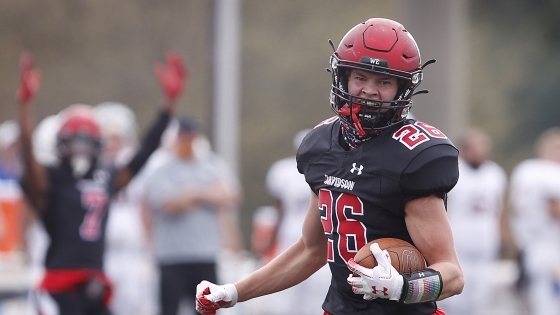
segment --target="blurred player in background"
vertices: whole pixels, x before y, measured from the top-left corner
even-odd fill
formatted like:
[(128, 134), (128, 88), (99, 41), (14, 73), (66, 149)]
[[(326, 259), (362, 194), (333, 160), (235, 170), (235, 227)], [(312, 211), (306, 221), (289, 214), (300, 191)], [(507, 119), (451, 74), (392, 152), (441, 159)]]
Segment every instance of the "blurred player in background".
[[(270, 168), (266, 178), (267, 190), (274, 200), (274, 208), (277, 213), (275, 231), (270, 239), (255, 240), (260, 242), (265, 241), (267, 244), (261, 248), (257, 255), (263, 257), (262, 263), (266, 264), (270, 260), (286, 250), (301, 237), (303, 224), (310, 200), (309, 187), (303, 175), (297, 171), (296, 155), (276, 161)], [(287, 314), (311, 315), (316, 313), (321, 306), (330, 283), (330, 274), (326, 265), (317, 272), (303, 282), (293, 287), (272, 295), (264, 296), (260, 304), (264, 307), (262, 314), (280, 315)], [(301, 142), (310, 129), (305, 129), (298, 132), (293, 139), (294, 150), (297, 151)], [(295, 309), (294, 305), (299, 305)]]
[(522, 255), (522, 268), (526, 274), (526, 278), (522, 279), (527, 287), (529, 308), (531, 314), (547, 315), (560, 315), (560, 127), (554, 127), (543, 132), (539, 137), (536, 144), (536, 157), (524, 161), (517, 165), (512, 172), (510, 184), (511, 225), (515, 241)]
[(50, 237), (50, 241), (45, 260), (46, 272), (39, 289), (45, 293), (38, 300), (43, 314), (109, 314), (108, 306), (111, 296), (111, 285), (103, 270), (103, 258), (108, 205), (111, 197), (130, 182), (159, 144), (160, 138), (168, 123), (175, 106), (176, 100), (181, 93), (187, 77), (181, 57), (177, 53), (169, 52), (166, 65), (157, 64), (154, 69), (165, 93), (165, 99), (155, 122), (146, 135), (139, 149), (128, 163), (121, 167), (105, 164), (99, 158), (102, 150), (101, 131), (91, 107), (86, 105), (72, 105), (61, 114), (61, 124), (57, 134), (57, 152), (60, 162), (52, 166), (45, 166), (39, 163), (33, 154), (31, 137), (33, 133), (31, 100), (39, 88), (41, 73), (34, 68), (30, 54), (23, 53), (20, 60), (20, 84), (16, 97), (19, 104), (19, 117), (23, 162), (23, 172), (21, 183), (27, 199), (40, 216)]
[(23, 222), (25, 218), (23, 196), (18, 182), (21, 172), (21, 165), (19, 157), (19, 127), (15, 121), (9, 120), (0, 124), (0, 314), (6, 314), (11, 313), (11, 302), (17, 302), (16, 298), (23, 296), (26, 285), (26, 279), (23, 268), (24, 262)]
[[(146, 164), (134, 179), (112, 199), (109, 208), (106, 236), (106, 249), (104, 257), (104, 266), (114, 288), (110, 309), (114, 315), (125, 315), (129, 314), (144, 315), (152, 315), (157, 313), (156, 290), (156, 273), (143, 222), (142, 213), (143, 187), (144, 183), (142, 174), (146, 171)], [(97, 120), (100, 124), (102, 137), (104, 143), (100, 158), (103, 163), (123, 168), (129, 162), (138, 148), (136, 116), (130, 107), (118, 102), (105, 102), (95, 106), (94, 110)]]
[(492, 303), (493, 293), (492, 280), (494, 264), (499, 257), (501, 240), (501, 217), (507, 185), (507, 179), (506, 174), (502, 167), (490, 160), (492, 148), (491, 138), (482, 130), (477, 128), (471, 128), (464, 132), (459, 142), (459, 172), (460, 176), (457, 184), (448, 195), (447, 203), (449, 220), (452, 228), (456, 248), (465, 277), (465, 287), (461, 294), (442, 301), (439, 305), (450, 314), (459, 315), (472, 315), (479, 314)]
[(0, 124), (0, 268), (6, 260), (10, 260), (14, 254), (21, 253), (23, 248), (22, 237), (22, 228), (23, 212), (22, 193), (19, 184), (19, 180), (22, 167), (19, 155), (19, 127), (15, 121), (9, 120)]
[[(455, 251), (451, 229), (447, 217), (444, 200), (458, 180), (458, 151), (441, 131), (425, 123), (406, 118), (412, 104), (411, 99), (422, 79), (423, 69), (430, 61), (422, 66), (418, 48), (410, 33), (400, 24), (389, 19), (373, 18), (354, 26), (344, 37), (329, 59), (332, 81), (330, 102), (336, 116), (322, 122), (306, 135), (297, 152), (297, 169), (303, 174), (312, 191), (301, 238), (271, 262), (235, 284), (218, 285), (204, 280), (197, 288), (197, 310), (203, 314), (214, 314), (219, 309), (233, 306), (238, 302), (287, 289), (305, 280), (328, 262), (332, 275), (332, 281), (322, 307), (326, 314), (338, 315), (355, 314), (445, 314), (434, 302), (461, 293), (464, 284), (461, 268)], [(389, 254), (374, 243), (369, 247), (379, 264), (371, 270), (354, 262), (353, 257), (367, 242), (384, 237), (399, 238), (415, 245), (429, 263), (428, 268), (415, 273), (399, 274), (391, 264)]]
[[(303, 175), (297, 171), (296, 155), (294, 155), (275, 162), (270, 168), (266, 177), (266, 187), (270, 195), (274, 201), (274, 205), (279, 214), (276, 237), (270, 243), (278, 243), (275, 256), (282, 252), (300, 238), (301, 234), (301, 229), (310, 198), (308, 186)], [(305, 129), (300, 131), (294, 136), (293, 143), (294, 149), (296, 153), (303, 139), (310, 129)]]
[[(240, 186), (223, 161), (208, 150), (197, 150), (196, 144), (201, 135), (199, 122), (190, 116), (180, 119), (172, 157), (163, 163), (148, 176), (146, 190), (146, 201), (152, 217), (151, 222), (154, 249), (159, 269), (160, 282), (159, 289), (161, 315), (177, 315), (182, 303), (191, 303), (198, 283), (204, 279), (217, 279), (217, 260), (220, 254), (226, 250), (233, 252), (240, 252), (242, 248), (241, 235), (238, 224), (236, 210), (241, 200)], [(192, 303), (189, 309), (194, 310)]]
[(14, 184), (15, 186), (19, 186), (18, 182), (21, 172), (22, 165), (19, 155), (19, 127), (16, 121), (11, 120), (0, 123), (0, 181), (7, 181)]

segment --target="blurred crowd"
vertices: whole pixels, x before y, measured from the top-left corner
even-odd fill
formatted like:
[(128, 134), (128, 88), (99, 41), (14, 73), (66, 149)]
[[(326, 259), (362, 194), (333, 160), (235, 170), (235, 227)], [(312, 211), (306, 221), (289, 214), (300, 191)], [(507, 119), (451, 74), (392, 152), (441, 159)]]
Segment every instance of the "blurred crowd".
[[(110, 298), (102, 291), (106, 309), (95, 314), (138, 315), (194, 314), (195, 286), (203, 279), (223, 283), (234, 282), (272, 259), (300, 237), (302, 224), (309, 201), (309, 189), (302, 174), (298, 173), (294, 154), (274, 162), (263, 182), (270, 195), (271, 203), (254, 210), (251, 248), (244, 249), (238, 217), (243, 200), (242, 186), (223, 159), (213, 151), (203, 131), (203, 123), (193, 117), (173, 117), (171, 104), (180, 95), (189, 77), (182, 72), (182, 81), (168, 72), (181, 61), (169, 57), (166, 64), (155, 68), (166, 98), (163, 108), (169, 111), (169, 119), (157, 122), (140, 141), (135, 111), (121, 102), (104, 102), (94, 106), (76, 105), (40, 120), (29, 137), (33, 159), (46, 170), (56, 170), (67, 161), (77, 181), (88, 179), (88, 171), (97, 167), (75, 159), (80, 143), (64, 142), (62, 131), (68, 122), (69, 113), (79, 107), (79, 116), (98, 126), (100, 147), (94, 163), (118, 170), (130, 170), (126, 183), (110, 194), (106, 216), (99, 241), (103, 242), (102, 271), (111, 290)], [(509, 176), (499, 164), (492, 160), (492, 140), (484, 130), (470, 127), (456, 143), (460, 151), (460, 179), (447, 198), (448, 214), (466, 281), (463, 293), (441, 302), (441, 307), (452, 315), (486, 314), (499, 295), (497, 285), (502, 277), (521, 302), (516, 314), (560, 314), (560, 142), (560, 128), (547, 129), (536, 141), (534, 157), (520, 163)], [(29, 158), (21, 157), (26, 145), (25, 128), (15, 119), (0, 123), (0, 314), (56, 314), (51, 303), (44, 301), (41, 290), (51, 293), (59, 307), (70, 307), (70, 303), (45, 281), (49, 266), (46, 257), (54, 231), (45, 228), (49, 220), (38, 208), (45, 207), (39, 198), (25, 198), (35, 191), (21, 183), (32, 166)], [(299, 315), (314, 314), (319, 310), (331, 279), (326, 265), (317, 273), (296, 287), (246, 303), (241, 307), (219, 311), (240, 314), (294, 314), (293, 304), (298, 306)], [(515, 268), (503, 272), (502, 247), (506, 233), (512, 234), (518, 253), (511, 262)], [(17, 95), (23, 108), (37, 90), (33, 76), (27, 80), (28, 96), (20, 90)], [(295, 151), (309, 129), (294, 134), (293, 144)], [(85, 230), (83, 237), (92, 239), (91, 230)], [(83, 294), (87, 299), (91, 288), (87, 286)], [(151, 150), (146, 149), (154, 140), (157, 145)], [(116, 183), (122, 178), (115, 174)]]

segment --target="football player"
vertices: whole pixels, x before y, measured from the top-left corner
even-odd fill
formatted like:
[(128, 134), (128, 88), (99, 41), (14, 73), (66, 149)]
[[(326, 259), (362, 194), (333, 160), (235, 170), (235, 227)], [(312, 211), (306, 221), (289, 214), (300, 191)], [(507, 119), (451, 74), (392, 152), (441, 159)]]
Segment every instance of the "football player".
[(560, 224), (560, 127), (553, 127), (541, 133), (536, 144), (536, 157), (521, 162), (513, 170), (511, 176), (509, 199), (511, 206), (511, 225), (515, 242), (521, 253), (521, 269), (523, 277), (518, 280), (521, 287), (526, 287), (530, 314), (559, 314), (560, 296), (558, 292), (560, 285)]
[(60, 161), (52, 166), (44, 166), (36, 160), (32, 148), (31, 101), (39, 88), (40, 72), (34, 67), (29, 53), (22, 54), (20, 61), (20, 85), (16, 97), (19, 104), (19, 118), (24, 168), (21, 183), (27, 199), (40, 216), (50, 239), (45, 261), (46, 272), (39, 288), (51, 305), (58, 309), (58, 314), (109, 314), (107, 306), (111, 296), (111, 285), (103, 270), (103, 258), (107, 220), (107, 209), (111, 197), (130, 182), (159, 144), (160, 138), (169, 121), (177, 99), (183, 89), (187, 78), (182, 59), (176, 52), (169, 52), (166, 65), (158, 64), (154, 69), (165, 93), (165, 98), (158, 116), (134, 157), (125, 165), (117, 168), (109, 167), (99, 161), (102, 143), (100, 128), (90, 105), (73, 105), (61, 113), (61, 124), (57, 134), (56, 150)]
[[(330, 102), (336, 116), (322, 122), (306, 135), (297, 153), (297, 168), (303, 174), (312, 191), (309, 209), (304, 222), (302, 237), (282, 254), (246, 278), (234, 284), (218, 285), (205, 281), (199, 284), (197, 295), (197, 310), (203, 314), (214, 314), (217, 309), (232, 306), (238, 302), (286, 289), (304, 280), (328, 262), (332, 273), (332, 281), (323, 305), (325, 314), (339, 315), (370, 314), (445, 314), (434, 302), (460, 293), (465, 283), (455, 250), (444, 201), (447, 193), (458, 181), (458, 151), (441, 131), (425, 123), (406, 118), (412, 104), (411, 98), (421, 81), (425, 64), (421, 65), (419, 50), (414, 39), (402, 25), (389, 19), (373, 18), (355, 26), (344, 37), (330, 58), (332, 81)], [(385, 237), (399, 238), (414, 244), (425, 257), (429, 268), (415, 273), (399, 274), (390, 263), (388, 254), (375, 243), (370, 248), (378, 263), (374, 269), (368, 269), (355, 263), (352, 257), (369, 241)]]

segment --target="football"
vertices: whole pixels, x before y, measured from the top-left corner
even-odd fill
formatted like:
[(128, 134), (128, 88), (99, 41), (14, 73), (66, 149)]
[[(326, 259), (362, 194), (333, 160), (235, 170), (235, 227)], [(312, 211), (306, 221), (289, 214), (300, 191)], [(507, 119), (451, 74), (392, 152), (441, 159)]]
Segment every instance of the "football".
[(415, 246), (403, 240), (392, 238), (380, 238), (367, 243), (366, 245), (359, 249), (354, 258), (355, 262), (367, 268), (372, 268), (376, 266), (377, 262), (370, 249), (371, 244), (376, 243), (380, 246), (381, 250), (387, 250), (390, 256), (393, 267), (401, 274), (416, 272), (426, 269), (426, 262), (423, 256)]

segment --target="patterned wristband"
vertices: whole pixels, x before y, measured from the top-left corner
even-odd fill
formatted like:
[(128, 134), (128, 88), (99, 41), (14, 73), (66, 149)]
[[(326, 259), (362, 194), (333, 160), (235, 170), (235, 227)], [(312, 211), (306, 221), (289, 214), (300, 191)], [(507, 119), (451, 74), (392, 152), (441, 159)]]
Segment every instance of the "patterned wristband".
[(421, 271), (409, 274), (403, 274), (404, 281), (403, 290), (399, 302), (407, 304), (434, 301), (440, 296), (443, 286), (441, 275), (438, 271), (429, 268)]

